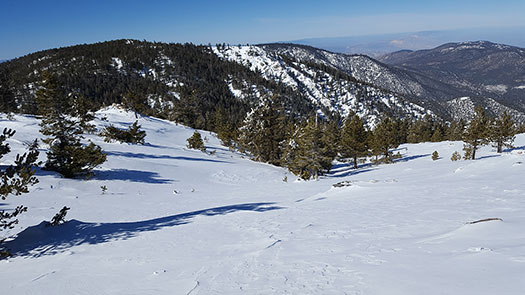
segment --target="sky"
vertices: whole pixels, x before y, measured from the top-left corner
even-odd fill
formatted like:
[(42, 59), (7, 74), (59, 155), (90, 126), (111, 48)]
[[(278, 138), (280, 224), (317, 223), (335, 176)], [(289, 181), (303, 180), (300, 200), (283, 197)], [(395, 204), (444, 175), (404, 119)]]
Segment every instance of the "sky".
[(88, 43), (127, 38), (152, 41), (206, 44), (210, 43), (251, 44), (292, 40), (307, 38), (351, 36), (435, 30), (448, 30), (485, 27), (525, 26), (525, 0), (488, 1), (484, 0), (450, 0), (434, 1), (412, 0), (372, 0), (348, 1), (272, 0), (259, 1), (203, 0), (181, 1), (93, 0), (89, 1), (69, 0), (0, 0), (0, 59), (8, 59), (45, 49)]

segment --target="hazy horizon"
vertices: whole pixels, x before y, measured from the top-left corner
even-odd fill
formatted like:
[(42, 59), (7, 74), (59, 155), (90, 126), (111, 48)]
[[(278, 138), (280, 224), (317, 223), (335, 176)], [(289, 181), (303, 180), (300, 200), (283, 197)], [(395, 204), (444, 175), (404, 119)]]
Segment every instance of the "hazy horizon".
[(225, 43), (232, 44), (254, 44), (293, 40), (385, 35), (429, 31), (450, 31), (484, 27), (489, 28), (525, 27), (525, 21), (521, 12), (525, 10), (525, 2), (516, 0), (506, 1), (505, 5), (484, 0), (480, 1), (468, 0), (459, 2), (448, 0), (422, 3), (414, 0), (402, 0), (394, 2), (383, 0), (373, 0), (365, 2), (336, 0), (322, 2), (303, 0), (278, 1), (273, 0), (257, 3), (228, 0), (219, 2), (210, 0), (186, 1), (156, 1), (152, 3), (134, 0), (75, 2), (60, 0), (49, 2), (33, 0), (21, 1), (7, 0), (0, 7), (0, 60), (16, 58), (36, 51), (73, 45), (119, 39), (133, 39), (164, 42), (207, 44)]

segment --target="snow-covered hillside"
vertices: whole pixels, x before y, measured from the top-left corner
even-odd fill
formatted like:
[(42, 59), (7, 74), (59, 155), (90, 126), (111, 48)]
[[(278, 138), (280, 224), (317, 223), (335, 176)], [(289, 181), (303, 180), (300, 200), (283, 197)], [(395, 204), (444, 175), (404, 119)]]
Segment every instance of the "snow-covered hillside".
[[(20, 224), (12, 230), (0, 232), (2, 236), (19, 234), (5, 244), (15, 256), (0, 262), (2, 294), (367, 294), (522, 294), (525, 287), (525, 182), (525, 134), (517, 135), (516, 148), (497, 155), (491, 147), (483, 147), (478, 160), (451, 162), (450, 157), (454, 151), (461, 151), (462, 142), (425, 143), (400, 146), (399, 151), (405, 156), (394, 164), (374, 166), (364, 165), (355, 171), (343, 163), (337, 163), (331, 173), (316, 181), (299, 181), (284, 169), (253, 161), (220, 145), (213, 134), (202, 132), (208, 139), (206, 146), (211, 155), (185, 148), (186, 140), (193, 133), (192, 129), (154, 118), (144, 117), (138, 120), (147, 132), (146, 146), (106, 143), (96, 136), (87, 136), (108, 152), (108, 159), (90, 180), (64, 179), (53, 173), (40, 170), (36, 173), (40, 181), (29, 193), (19, 197), (10, 196), (0, 205), (3, 211), (24, 203), (29, 211), (20, 217)], [(38, 137), (38, 119), (16, 115), (13, 122), (2, 117), (0, 126), (17, 129), (17, 134), (9, 141), (14, 153), (24, 151), (24, 143)], [(134, 115), (112, 108), (98, 112), (96, 122), (99, 128), (110, 123), (124, 128), (135, 121)], [(63, 206), (71, 207), (66, 224), (56, 227), (46, 227), (40, 222), (50, 219)], [(429, 154), (436, 150), (443, 158), (433, 162)], [(494, 221), (470, 223), (487, 218), (501, 218)], [(109, 189), (103, 195), (102, 185)]]
[(492, 116), (497, 117), (501, 116), (505, 112), (512, 116), (515, 121), (520, 123), (525, 122), (525, 116), (524, 114), (506, 106), (490, 98), (478, 98), (474, 100), (469, 97), (460, 97), (447, 101), (448, 109), (450, 110), (450, 114), (453, 119), (458, 120), (462, 119), (467, 120), (471, 120), (475, 113), (474, 109), (477, 104), (481, 104), (488, 113)]
[[(243, 65), (260, 74), (266, 79), (284, 84), (302, 93), (316, 105), (327, 108), (331, 111), (339, 112), (343, 117), (347, 116), (350, 112), (354, 112), (374, 125), (382, 112), (398, 114), (402, 116), (422, 117), (427, 114), (433, 114), (432, 112), (416, 104), (407, 101), (397, 95), (349, 78), (324, 59), (328, 59), (334, 62), (348, 62), (348, 60), (340, 60), (343, 56), (322, 51), (327, 55), (317, 59), (306, 51), (294, 46), (292, 52), (274, 51), (264, 46), (235, 46), (224, 48), (214, 47), (214, 52), (220, 57)], [(369, 69), (374, 65), (357, 63), (355, 70), (357, 72), (367, 68), (368, 75), (381, 75), (380, 71), (375, 72)], [(251, 92), (251, 88), (247, 85), (242, 89), (235, 89), (230, 86), (232, 91), (237, 97), (242, 98), (244, 92)], [(320, 65), (329, 66), (333, 72), (320, 68), (315, 68)], [(356, 65), (346, 65), (352, 67)]]

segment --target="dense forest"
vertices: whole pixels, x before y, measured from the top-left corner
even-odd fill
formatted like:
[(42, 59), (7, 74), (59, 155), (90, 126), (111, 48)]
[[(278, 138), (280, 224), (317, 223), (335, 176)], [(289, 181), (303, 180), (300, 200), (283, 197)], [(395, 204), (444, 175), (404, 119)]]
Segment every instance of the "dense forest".
[[(87, 98), (95, 109), (115, 103), (130, 104), (143, 112), (178, 121), (193, 127), (213, 130), (215, 114), (219, 109), (224, 112), (233, 125), (239, 124), (249, 110), (259, 102), (260, 95), (269, 93), (279, 95), (286, 103), (289, 112), (302, 116), (313, 112), (313, 107), (296, 91), (277, 83), (264, 79), (259, 75), (236, 63), (222, 60), (212, 53), (209, 46), (198, 46), (191, 44), (174, 44), (145, 42), (133, 40), (119, 40), (107, 42), (54, 49), (38, 52), (0, 64), (0, 105), (3, 111), (35, 114), (38, 108), (34, 99), (36, 89), (41, 81), (41, 71), (46, 70), (56, 75), (64, 92), (78, 94)], [(228, 82), (251, 89), (252, 94), (239, 99), (235, 97), (229, 87)]]

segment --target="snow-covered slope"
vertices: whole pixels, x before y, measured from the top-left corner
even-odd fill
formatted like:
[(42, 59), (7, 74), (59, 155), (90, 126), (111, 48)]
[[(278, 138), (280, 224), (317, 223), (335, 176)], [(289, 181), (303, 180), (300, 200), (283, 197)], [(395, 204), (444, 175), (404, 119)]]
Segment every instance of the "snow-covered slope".
[(502, 104), (491, 98), (478, 98), (474, 99), (470, 97), (460, 97), (447, 101), (448, 109), (450, 110), (450, 114), (452, 118), (457, 120), (462, 119), (467, 120), (471, 120), (475, 114), (474, 109), (477, 104), (480, 104), (491, 116), (498, 117), (502, 115), (505, 112), (513, 117), (514, 121), (522, 123), (525, 122), (525, 114), (517, 111)]
[[(0, 232), (2, 236), (19, 234), (5, 244), (15, 256), (0, 262), (0, 284), (5, 294), (344, 294), (522, 294), (525, 284), (522, 278), (525, 271), (525, 182), (525, 135), (517, 135), (516, 148), (497, 155), (491, 147), (484, 147), (475, 161), (449, 161), (452, 152), (462, 150), (461, 142), (426, 143), (402, 146), (399, 150), (405, 157), (394, 164), (375, 166), (364, 165), (357, 170), (339, 162), (330, 174), (317, 181), (298, 181), (284, 169), (254, 162), (220, 145), (213, 134), (202, 132), (208, 139), (207, 148), (213, 155), (187, 149), (185, 140), (193, 133), (192, 129), (146, 116), (138, 121), (147, 132), (146, 145), (141, 146), (104, 142), (96, 136), (87, 136), (108, 152), (108, 159), (89, 181), (64, 179), (51, 172), (38, 170), (39, 183), (30, 189), (30, 193), (19, 197), (10, 196), (0, 205), (3, 210), (23, 204), (29, 207), (14, 230)], [(17, 132), (10, 142), (14, 152), (23, 152), (23, 143), (38, 136), (38, 119), (16, 116), (14, 122), (1, 118), (1, 127), (16, 128)], [(134, 115), (115, 109), (107, 109), (98, 113), (96, 122), (99, 127), (111, 123), (124, 127), (134, 122)], [(48, 220), (64, 205), (71, 207), (66, 224), (54, 228), (42, 226), (42, 220)], [(429, 156), (435, 149), (443, 158), (433, 162)], [(495, 221), (468, 223), (487, 218), (501, 218)], [(104, 195), (100, 189), (104, 184), (108, 189)]]
[[(292, 47), (291, 51), (284, 52), (272, 50), (269, 46), (234, 46), (225, 48), (214, 48), (214, 52), (220, 57), (243, 65), (260, 74), (266, 79), (284, 84), (301, 93), (311, 100), (314, 104), (332, 111), (339, 112), (342, 116), (346, 116), (351, 112), (355, 112), (361, 117), (366, 119), (373, 125), (379, 116), (384, 112), (401, 116), (422, 117), (426, 114), (432, 114), (432, 112), (416, 104), (410, 102), (393, 93), (365, 83), (356, 81), (354, 77), (345, 74), (327, 63), (325, 59), (333, 60), (333, 62), (344, 62), (348, 60), (340, 60), (341, 56), (319, 50), (327, 56), (318, 59), (299, 47)], [(242, 89), (232, 89), (233, 93), (242, 98)], [(370, 69), (370, 65), (358, 65), (355, 69)], [(371, 73), (368, 75), (380, 75), (379, 71), (375, 74)]]

